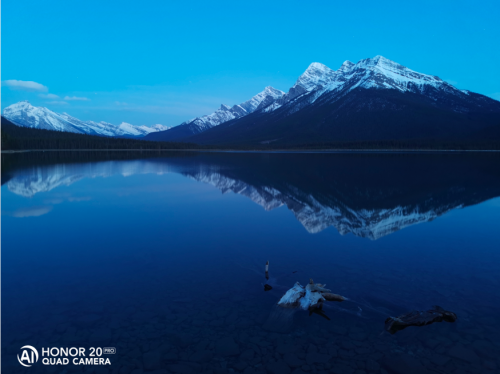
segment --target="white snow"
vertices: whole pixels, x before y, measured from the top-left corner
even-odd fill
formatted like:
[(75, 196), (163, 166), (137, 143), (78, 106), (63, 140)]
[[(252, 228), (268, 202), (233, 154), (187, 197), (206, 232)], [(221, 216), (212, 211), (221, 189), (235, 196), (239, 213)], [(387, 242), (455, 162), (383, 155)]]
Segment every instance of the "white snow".
[(157, 131), (165, 131), (171, 128), (171, 127), (166, 126), (159, 124), (157, 124), (150, 127), (154, 129)]

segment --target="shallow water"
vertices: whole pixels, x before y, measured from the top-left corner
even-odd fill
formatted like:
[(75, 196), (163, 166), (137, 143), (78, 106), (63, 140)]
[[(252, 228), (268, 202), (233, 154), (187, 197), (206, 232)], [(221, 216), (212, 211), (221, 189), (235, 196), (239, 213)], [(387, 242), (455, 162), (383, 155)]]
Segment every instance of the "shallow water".
[[(492, 154), (375, 154), (145, 153), (141, 154), (45, 152), (2, 156), (2, 372), (63, 373), (72, 372), (121, 373), (339, 373), (493, 373), (500, 370), (499, 274), (500, 156)], [(111, 366), (42, 365), (42, 358), (29, 369), (20, 365), (17, 358), (23, 345), (50, 347), (116, 347), (116, 354), (108, 356)], [(311, 278), (350, 300), (340, 303), (330, 302), (323, 308), (330, 321), (316, 314), (276, 307), (277, 300), (297, 281), (305, 285)], [(457, 322), (409, 328), (392, 335), (384, 331), (384, 319), (413, 310), (427, 310), (436, 304), (457, 314)], [(265, 281), (264, 264), (270, 260), (270, 280)], [(265, 293), (266, 281), (273, 289)]]

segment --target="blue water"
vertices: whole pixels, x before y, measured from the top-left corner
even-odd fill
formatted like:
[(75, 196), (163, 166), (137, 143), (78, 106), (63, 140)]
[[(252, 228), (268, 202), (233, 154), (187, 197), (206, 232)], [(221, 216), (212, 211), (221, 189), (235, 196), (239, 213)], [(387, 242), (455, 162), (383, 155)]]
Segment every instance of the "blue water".
[[(46, 152), (2, 156), (2, 269), (2, 371), (6, 373), (223, 373), (494, 373), (500, 371), (500, 291), (500, 156), (488, 154), (343, 154), (177, 153), (94, 153)], [(43, 365), (41, 359), (28, 369), (20, 365), (17, 358), (22, 346), (47, 347), (116, 347), (116, 354), (108, 356), (111, 366)], [(282, 309), (275, 304), (296, 281), (306, 285), (311, 278), (349, 299), (343, 303), (327, 302), (323, 311), (330, 320), (301, 310)], [(443, 322), (421, 327), (409, 327), (393, 335), (384, 330), (384, 319), (414, 310), (429, 310), (436, 304), (458, 315), (456, 323)], [(270, 262), (269, 281), (263, 276), (266, 261)], [(264, 292), (266, 282), (274, 289)]]

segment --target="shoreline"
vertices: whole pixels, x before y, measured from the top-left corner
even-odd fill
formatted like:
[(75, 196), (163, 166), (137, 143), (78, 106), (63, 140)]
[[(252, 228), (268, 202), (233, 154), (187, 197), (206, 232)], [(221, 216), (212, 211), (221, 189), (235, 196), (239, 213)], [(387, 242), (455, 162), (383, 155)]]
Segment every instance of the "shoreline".
[(435, 152), (442, 153), (485, 152), (500, 152), (500, 150), (450, 150), (428, 149), (285, 149), (263, 150), (259, 149), (253, 150), (221, 149), (34, 149), (32, 150), (2, 150), (1, 154), (9, 154), (33, 152), (119, 152), (127, 151), (134, 152), (201, 152), (224, 153), (355, 153), (359, 152), (364, 153), (400, 153), (404, 152), (415, 153), (430, 153)]

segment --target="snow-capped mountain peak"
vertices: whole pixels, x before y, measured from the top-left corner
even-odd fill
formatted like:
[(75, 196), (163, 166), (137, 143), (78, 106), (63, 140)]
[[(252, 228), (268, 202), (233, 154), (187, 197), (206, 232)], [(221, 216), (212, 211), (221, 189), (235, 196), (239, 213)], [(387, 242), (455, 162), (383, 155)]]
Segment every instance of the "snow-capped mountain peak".
[(15, 115), (19, 115), (24, 111), (30, 114), (32, 114), (32, 113), (36, 108), (32, 106), (28, 100), (24, 100), (17, 103), (13, 104), (9, 106), (4, 109), (4, 114)]
[(467, 91), (460, 90), (445, 82), (436, 76), (419, 73), (379, 55), (375, 57), (361, 60), (350, 69), (351, 79), (354, 83), (351, 88), (362, 87), (362, 88), (395, 89), (404, 92), (408, 91), (413, 92), (423, 93), (426, 89), (431, 88), (447, 92), (452, 92), (459, 95), (468, 94)]
[(310, 64), (306, 70), (306, 72), (308, 71), (315, 72), (320, 71), (324, 72), (328, 72), (333, 69), (331, 69), (327, 66), (321, 63), (318, 62), (314, 62)]
[(34, 108), (33, 107), (28, 100), (25, 100), (21, 101), (17, 102), (19, 103), (12, 104), (12, 105), (8, 107), (12, 111), (22, 110), (30, 108)]
[(329, 85), (336, 76), (336, 71), (335, 71), (320, 63), (315, 62), (310, 64), (306, 70), (298, 79), (294, 85), (290, 89), (280, 102), (288, 102), (302, 95)]
[(262, 91), (254, 96), (249, 100), (239, 105), (249, 114), (253, 112), (259, 108), (259, 109), (267, 106), (273, 102), (281, 98), (285, 93), (270, 86), (268, 86)]
[[(338, 70), (333, 70), (322, 64), (316, 62), (312, 63), (300, 77), (283, 98), (265, 109), (267, 113), (287, 105), (289, 109), (289, 115), (313, 103), (325, 93), (333, 93), (329, 97), (329, 102), (341, 97), (356, 88), (373, 89), (394, 89), (404, 92), (424, 93), (429, 91), (436, 90), (456, 94), (460, 96), (469, 95), (468, 91), (458, 89), (437, 77), (416, 72), (382, 56), (378, 55), (373, 58), (364, 59), (355, 64), (348, 60), (343, 63)], [(299, 103), (295, 103), (298, 98), (307, 97)]]
[(61, 131), (66, 131), (78, 133), (85, 133), (83, 131), (68, 121), (65, 117), (54, 112), (44, 107), (34, 107), (26, 100), (19, 102), (11, 105), (5, 108), (3, 113), (4, 117), (8, 119), (14, 123), (22, 126)]
[(273, 88), (275, 87), (270, 86), (266, 86), (263, 92), (268, 93), (266, 94), (272, 95), (277, 98), (278, 98), (284, 95), (284, 92), (280, 90)]
[(299, 77), (295, 85), (300, 85), (305, 89), (309, 91), (313, 89), (319, 85), (323, 85), (329, 82), (331, 78), (335, 73), (335, 71), (320, 63), (315, 62), (311, 63), (304, 73)]
[(341, 66), (339, 69), (339, 70), (344, 71), (346, 71), (352, 68), (355, 64), (348, 60), (346, 60)]
[(119, 126), (118, 124), (118, 128), (122, 128), (124, 129), (129, 128), (134, 126), (126, 122), (122, 122)]

